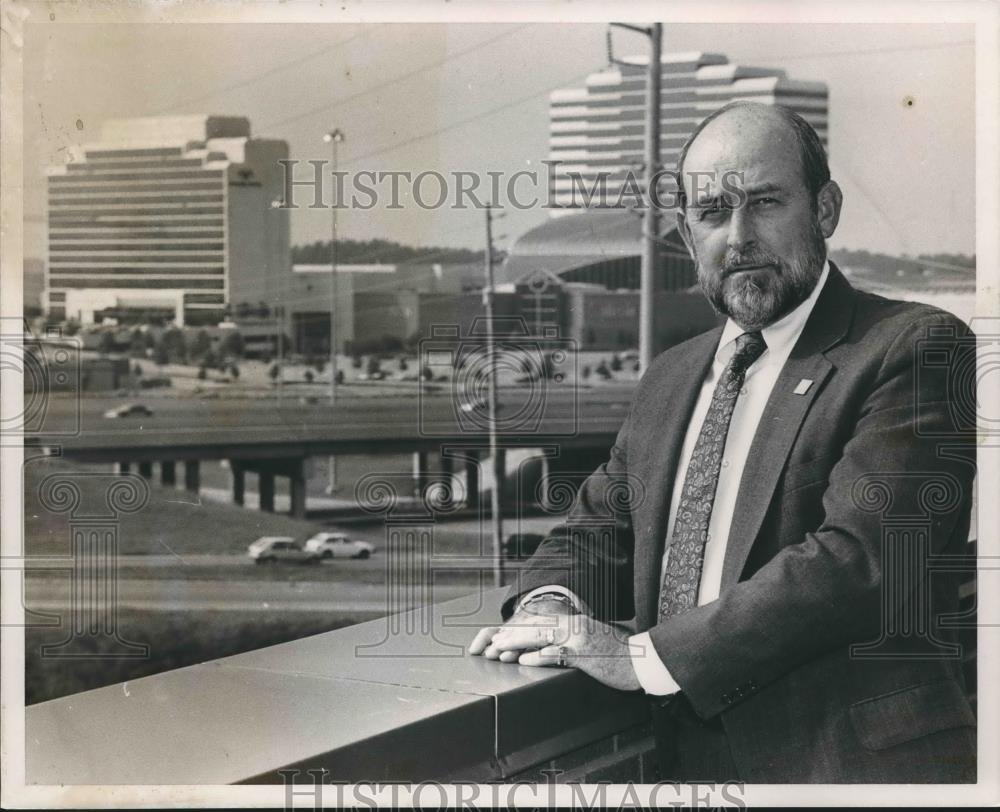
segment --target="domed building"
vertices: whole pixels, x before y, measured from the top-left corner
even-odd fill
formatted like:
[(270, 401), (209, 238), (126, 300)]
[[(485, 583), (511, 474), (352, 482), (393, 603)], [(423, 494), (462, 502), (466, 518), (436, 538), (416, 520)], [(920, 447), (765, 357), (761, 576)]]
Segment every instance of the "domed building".
[[(545, 329), (557, 330), (584, 350), (624, 350), (638, 347), (639, 295), (643, 219), (640, 212), (630, 209), (588, 209), (551, 219), (522, 235), (513, 245), (496, 276), (499, 291), (517, 296), (517, 310), (533, 335), (542, 335)], [(656, 265), (655, 324), (656, 350), (661, 350), (713, 327), (717, 318), (698, 288), (695, 267), (678, 233), (673, 213), (662, 212)]]

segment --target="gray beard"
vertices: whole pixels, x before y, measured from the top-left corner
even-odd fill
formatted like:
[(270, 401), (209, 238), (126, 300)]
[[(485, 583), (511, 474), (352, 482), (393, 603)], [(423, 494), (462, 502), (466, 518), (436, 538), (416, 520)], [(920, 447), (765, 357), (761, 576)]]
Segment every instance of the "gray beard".
[[(805, 254), (786, 263), (770, 256), (759, 258), (777, 268), (778, 274), (759, 275), (754, 272), (744, 272), (734, 276), (708, 276), (697, 260), (699, 282), (705, 295), (718, 313), (730, 318), (747, 331), (757, 331), (775, 322), (791, 311), (811, 294), (821, 274), (826, 258), (825, 241), (818, 223), (814, 224)], [(743, 258), (743, 262), (757, 264), (758, 258)]]

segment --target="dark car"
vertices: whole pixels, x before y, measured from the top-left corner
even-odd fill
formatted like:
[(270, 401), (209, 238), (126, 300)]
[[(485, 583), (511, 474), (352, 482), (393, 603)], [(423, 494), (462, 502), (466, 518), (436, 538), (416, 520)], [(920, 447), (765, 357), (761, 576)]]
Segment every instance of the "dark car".
[(148, 417), (153, 415), (153, 411), (143, 404), (139, 403), (128, 403), (108, 410), (104, 413), (104, 417), (111, 419), (118, 418), (139, 417), (143, 416)]
[(503, 545), (504, 557), (511, 560), (524, 560), (531, 557), (545, 539), (545, 535), (534, 533), (517, 533), (509, 535)]

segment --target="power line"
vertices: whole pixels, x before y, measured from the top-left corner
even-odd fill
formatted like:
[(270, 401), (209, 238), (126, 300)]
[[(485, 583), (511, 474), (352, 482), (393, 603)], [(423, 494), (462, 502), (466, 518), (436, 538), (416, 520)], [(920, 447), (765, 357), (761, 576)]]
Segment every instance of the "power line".
[(332, 109), (338, 106), (347, 104), (358, 99), (399, 83), (420, 74), (441, 66), (452, 60), (465, 56), (525, 28), (528, 24), (523, 24), (505, 30), (489, 38), (476, 43), (468, 48), (449, 54), (435, 61), (361, 91), (334, 100), (308, 110), (267, 124), (262, 127), (261, 131), (266, 133), (276, 127)]
[(831, 57), (862, 55), (878, 55), (892, 53), (933, 50), (970, 45), (975, 46), (975, 40), (963, 40), (953, 42), (916, 46), (901, 46), (886, 48), (864, 49), (856, 49), (840, 51), (820, 52), (809, 54), (801, 54), (782, 56), (776, 56), (765, 54), (758, 57), (746, 57), (747, 60), (776, 61), (787, 61), (821, 59)]
[[(591, 70), (585, 73), (570, 77), (540, 91), (524, 96), (469, 117), (451, 123), (444, 126), (401, 141), (394, 144), (353, 157), (343, 163), (348, 165), (367, 158), (383, 154), (468, 124), (506, 110), (577, 81), (584, 79), (597, 71)], [(901, 51), (924, 50), (942, 47), (952, 47), (960, 45), (975, 44), (969, 40), (930, 46), (907, 46), (877, 50), (859, 50), (819, 53), (810, 56), (766, 57), (775, 61), (786, 59), (815, 58), (872, 53), (889, 53)]]
[(448, 124), (441, 127), (404, 140), (380, 149), (371, 151), (342, 162), (344, 164), (351, 164), (364, 159), (389, 152), (436, 135), (474, 122), (514, 107), (562, 87), (569, 83), (585, 78), (594, 72), (589, 70), (587, 73), (568, 78), (546, 88), (518, 98), (468, 117)]
[(190, 105), (196, 104), (224, 93), (234, 91), (253, 84), (267, 77), (307, 62), (315, 58), (335, 51), (357, 40), (370, 35), (373, 31), (365, 30), (313, 52), (273, 67), (250, 77), (221, 87), (200, 96), (190, 98), (161, 109), (158, 114), (172, 112)]

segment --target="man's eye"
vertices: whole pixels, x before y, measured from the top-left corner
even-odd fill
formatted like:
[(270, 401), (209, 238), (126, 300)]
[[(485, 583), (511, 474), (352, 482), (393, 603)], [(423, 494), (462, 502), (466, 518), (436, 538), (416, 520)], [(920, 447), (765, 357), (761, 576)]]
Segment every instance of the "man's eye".
[(775, 198), (769, 197), (763, 197), (755, 199), (754, 203), (757, 205), (766, 205), (764, 206), (775, 204), (778, 202)]
[(700, 219), (713, 219), (721, 216), (729, 210), (723, 206), (710, 206), (708, 207), (703, 207), (700, 212)]

